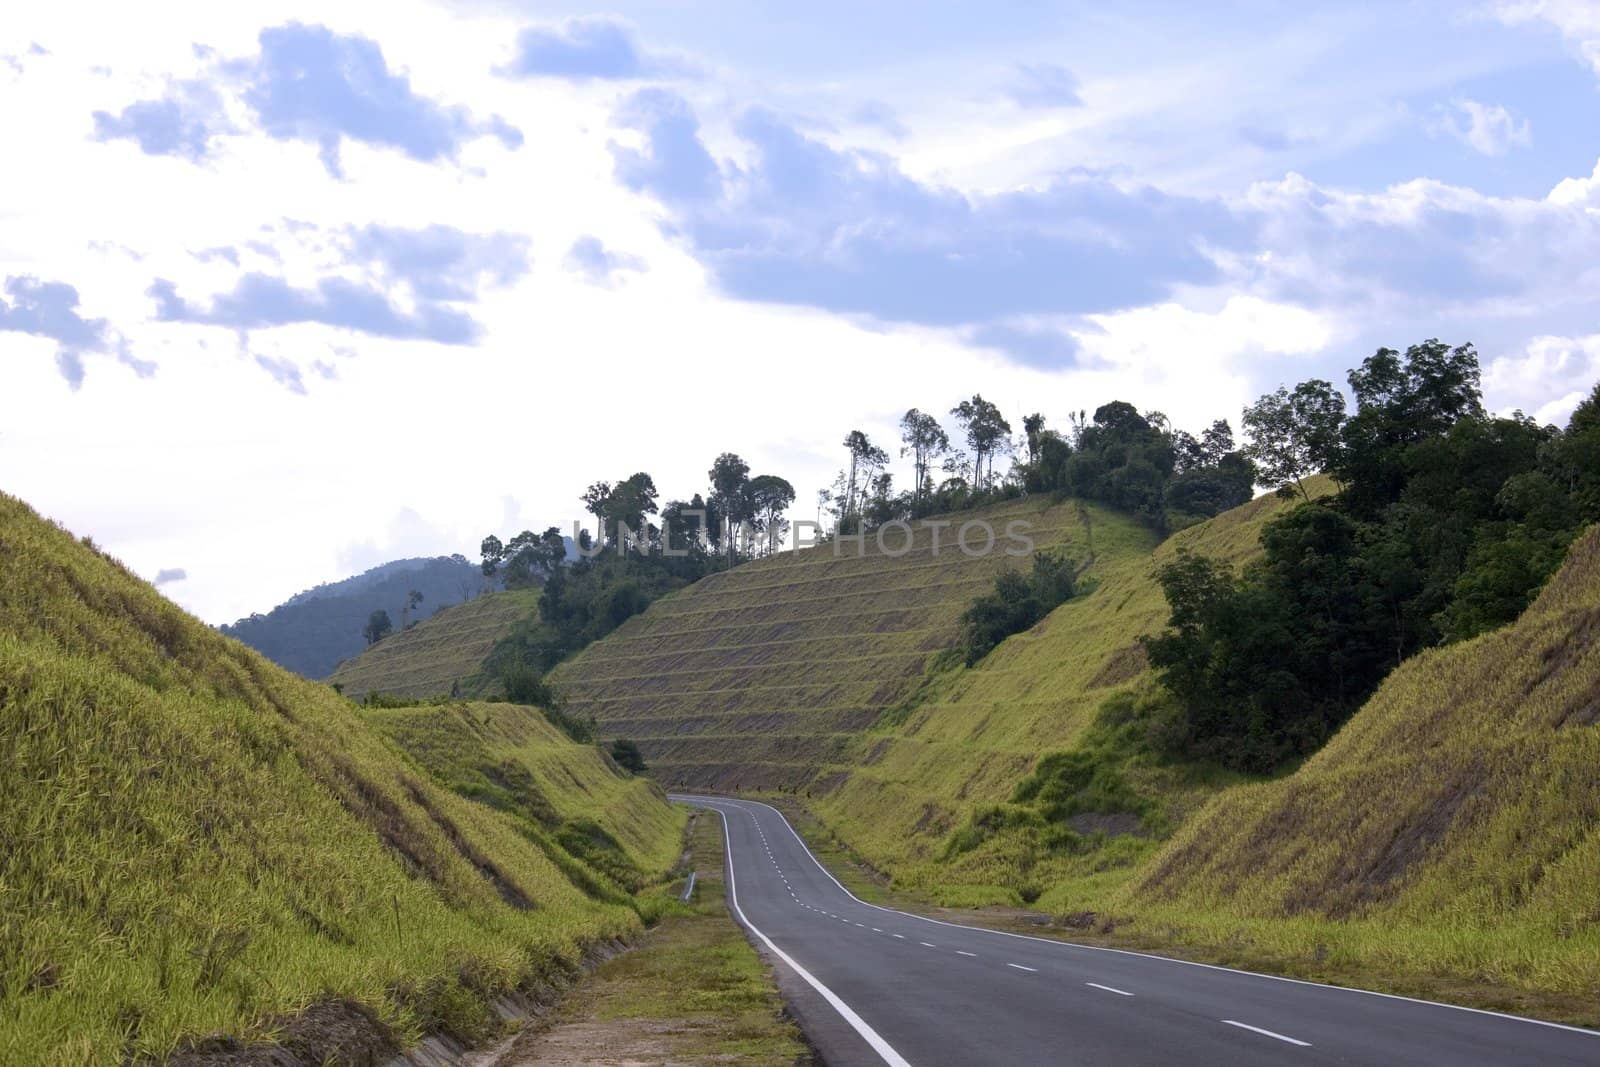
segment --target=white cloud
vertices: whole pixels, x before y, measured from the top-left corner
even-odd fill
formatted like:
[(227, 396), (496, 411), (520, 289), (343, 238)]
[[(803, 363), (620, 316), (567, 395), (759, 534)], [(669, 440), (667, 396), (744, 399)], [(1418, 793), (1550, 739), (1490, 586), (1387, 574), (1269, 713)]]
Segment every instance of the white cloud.
[(1431, 132), (1451, 136), (1486, 156), (1503, 156), (1511, 146), (1529, 147), (1532, 143), (1532, 129), (1528, 120), (1518, 118), (1502, 105), (1491, 105), (1468, 99), (1457, 99), (1446, 109), (1440, 109), (1427, 124)]
[(1600, 4), (1592, 0), (1504, 0), (1496, 6), (1496, 13), (1502, 21), (1513, 25), (1538, 20), (1552, 25), (1575, 47), (1582, 58), (1600, 75)]
[(1565, 206), (1570, 205), (1586, 206), (1592, 212), (1600, 211), (1600, 161), (1598, 159), (1593, 173), (1587, 177), (1571, 177), (1564, 179), (1553, 188), (1546, 198), (1552, 203)]
[(1522, 351), (1492, 359), (1484, 369), (1483, 380), (1486, 401), (1491, 408), (1502, 413), (1520, 409), (1541, 423), (1564, 424), (1576, 406), (1592, 393), (1600, 379), (1600, 333), (1581, 337), (1540, 336), (1529, 341)]

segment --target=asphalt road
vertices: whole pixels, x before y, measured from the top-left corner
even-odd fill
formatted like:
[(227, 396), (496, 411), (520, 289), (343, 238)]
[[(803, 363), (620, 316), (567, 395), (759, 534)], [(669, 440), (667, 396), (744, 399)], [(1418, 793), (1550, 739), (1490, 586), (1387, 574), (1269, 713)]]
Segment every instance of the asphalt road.
[(1249, 1065), (1258, 1064), (1507, 1065), (1600, 1064), (1600, 1033), (1516, 1017), (1150, 956), (962, 926), (866, 904), (852, 896), (818, 863), (780, 812), (762, 803), (676, 794), (672, 799), (722, 812), (727, 841), (729, 898), (735, 915), (776, 960), (786, 996), (829, 1067), (966, 1067), (970, 1065)]

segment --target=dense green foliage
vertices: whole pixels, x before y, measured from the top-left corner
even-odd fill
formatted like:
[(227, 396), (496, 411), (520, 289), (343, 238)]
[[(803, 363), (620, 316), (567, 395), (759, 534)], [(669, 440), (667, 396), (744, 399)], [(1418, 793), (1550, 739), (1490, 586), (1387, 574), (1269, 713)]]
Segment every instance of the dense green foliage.
[(625, 738), (617, 738), (611, 743), (610, 753), (614, 761), (621, 767), (631, 773), (639, 774), (648, 769), (642, 754), (636, 742)]
[[(1186, 720), (1175, 742), (1183, 753), (1258, 772), (1314, 750), (1369, 696), (1388, 672), (1422, 648), (1473, 636), (1515, 620), (1559, 563), (1577, 532), (1600, 516), (1600, 389), (1576, 411), (1566, 432), (1521, 417), (1493, 418), (1481, 408), (1476, 353), (1429, 340), (1404, 354), (1382, 349), (1349, 375), (1358, 410), (1330, 428), (1322, 404), (1311, 428), (1294, 429), (1295, 413), (1284, 407), (1275, 432), (1321, 442), (1311, 453), (1336, 476), (1341, 491), (1328, 502), (1307, 502), (1262, 529), (1263, 557), (1239, 574), (1199, 555), (1181, 555), (1158, 572), (1172, 611), (1169, 630), (1145, 642), (1152, 662), (1185, 708)], [(1305, 470), (1303, 457), (1264, 466), (1292, 494)], [(1289, 396), (1326, 393), (1303, 385)], [(1277, 404), (1270, 394), (1257, 408)]]
[(961, 618), (959, 653), (968, 666), (975, 664), (1007, 637), (1031, 628), (1057, 606), (1075, 594), (1077, 565), (1073, 560), (1044, 552), (1034, 554), (1031, 574), (1025, 575), (1009, 568), (996, 577), (992, 590), (974, 599)]
[(407, 612), (408, 593), (415, 591), (422, 593), (425, 614), (478, 597), (485, 583), (477, 568), (462, 556), (393, 561), (346, 580), (317, 587), (296, 595), (267, 614), (255, 614), (220, 628), (222, 632), (245, 643), (282, 666), (310, 678), (325, 678), (345, 659), (358, 655), (368, 643), (362, 631), (374, 610), (385, 610), (392, 620)]

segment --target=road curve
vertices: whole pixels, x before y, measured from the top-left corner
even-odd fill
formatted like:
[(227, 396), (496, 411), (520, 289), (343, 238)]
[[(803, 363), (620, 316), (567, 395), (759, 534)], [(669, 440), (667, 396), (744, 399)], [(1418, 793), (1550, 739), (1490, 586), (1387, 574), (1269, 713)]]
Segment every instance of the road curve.
[(1483, 1011), (1286, 979), (1154, 956), (951, 924), (862, 902), (845, 890), (817, 861), (779, 811), (760, 802), (676, 794), (671, 799), (720, 812), (726, 834), (729, 902), (737, 918), (781, 964), (780, 977), (807, 1033), (830, 1067), (968, 1067), (972, 1065), (1114, 1064), (1118, 1065), (1393, 1064), (1471, 1067), (1475, 1065), (1600, 1064), (1600, 1032)]

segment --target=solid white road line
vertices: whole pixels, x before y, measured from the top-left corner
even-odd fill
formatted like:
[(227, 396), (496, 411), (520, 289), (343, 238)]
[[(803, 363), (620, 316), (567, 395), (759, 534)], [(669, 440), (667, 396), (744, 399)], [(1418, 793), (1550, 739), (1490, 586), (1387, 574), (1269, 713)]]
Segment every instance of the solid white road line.
[(1232, 1020), (1222, 1020), (1225, 1024), (1250, 1031), (1301, 1047), (1310, 1047), (1311, 1043), (1258, 1027)]
[(732, 849), (727, 816), (723, 814), (729, 897), (735, 914), (741, 923), (759, 938), (767, 947), (825, 999), (889, 1067), (910, 1067), (909, 1063), (845, 1002), (779, 947), (744, 915), (738, 901)]
[(1038, 969), (1013, 963), (1008, 963), (1006, 966), (1025, 971), (1036, 973)]
[(1132, 997), (1134, 994), (1109, 986), (1094, 982), (1086, 982), (1085, 985), (1119, 995)]
[[(1122, 949), (1078, 943), (950, 922), (869, 903), (851, 893), (815, 856), (783, 813), (771, 805), (758, 801), (732, 801), (735, 805), (746, 804), (765, 808), (773, 812), (817, 868), (845, 894), (863, 905), (884, 912), (943, 926), (1052, 945), (1060, 949), (1107, 953), (1240, 975), (1266, 980), (1375, 997), (1482, 1015), (1577, 1033), (1600, 1038), (1600, 1031), (1501, 1012), (1427, 1000), (1354, 987), (1332, 985), (1323, 983)], [(706, 797), (706, 801), (721, 800), (728, 803), (728, 798)]]

